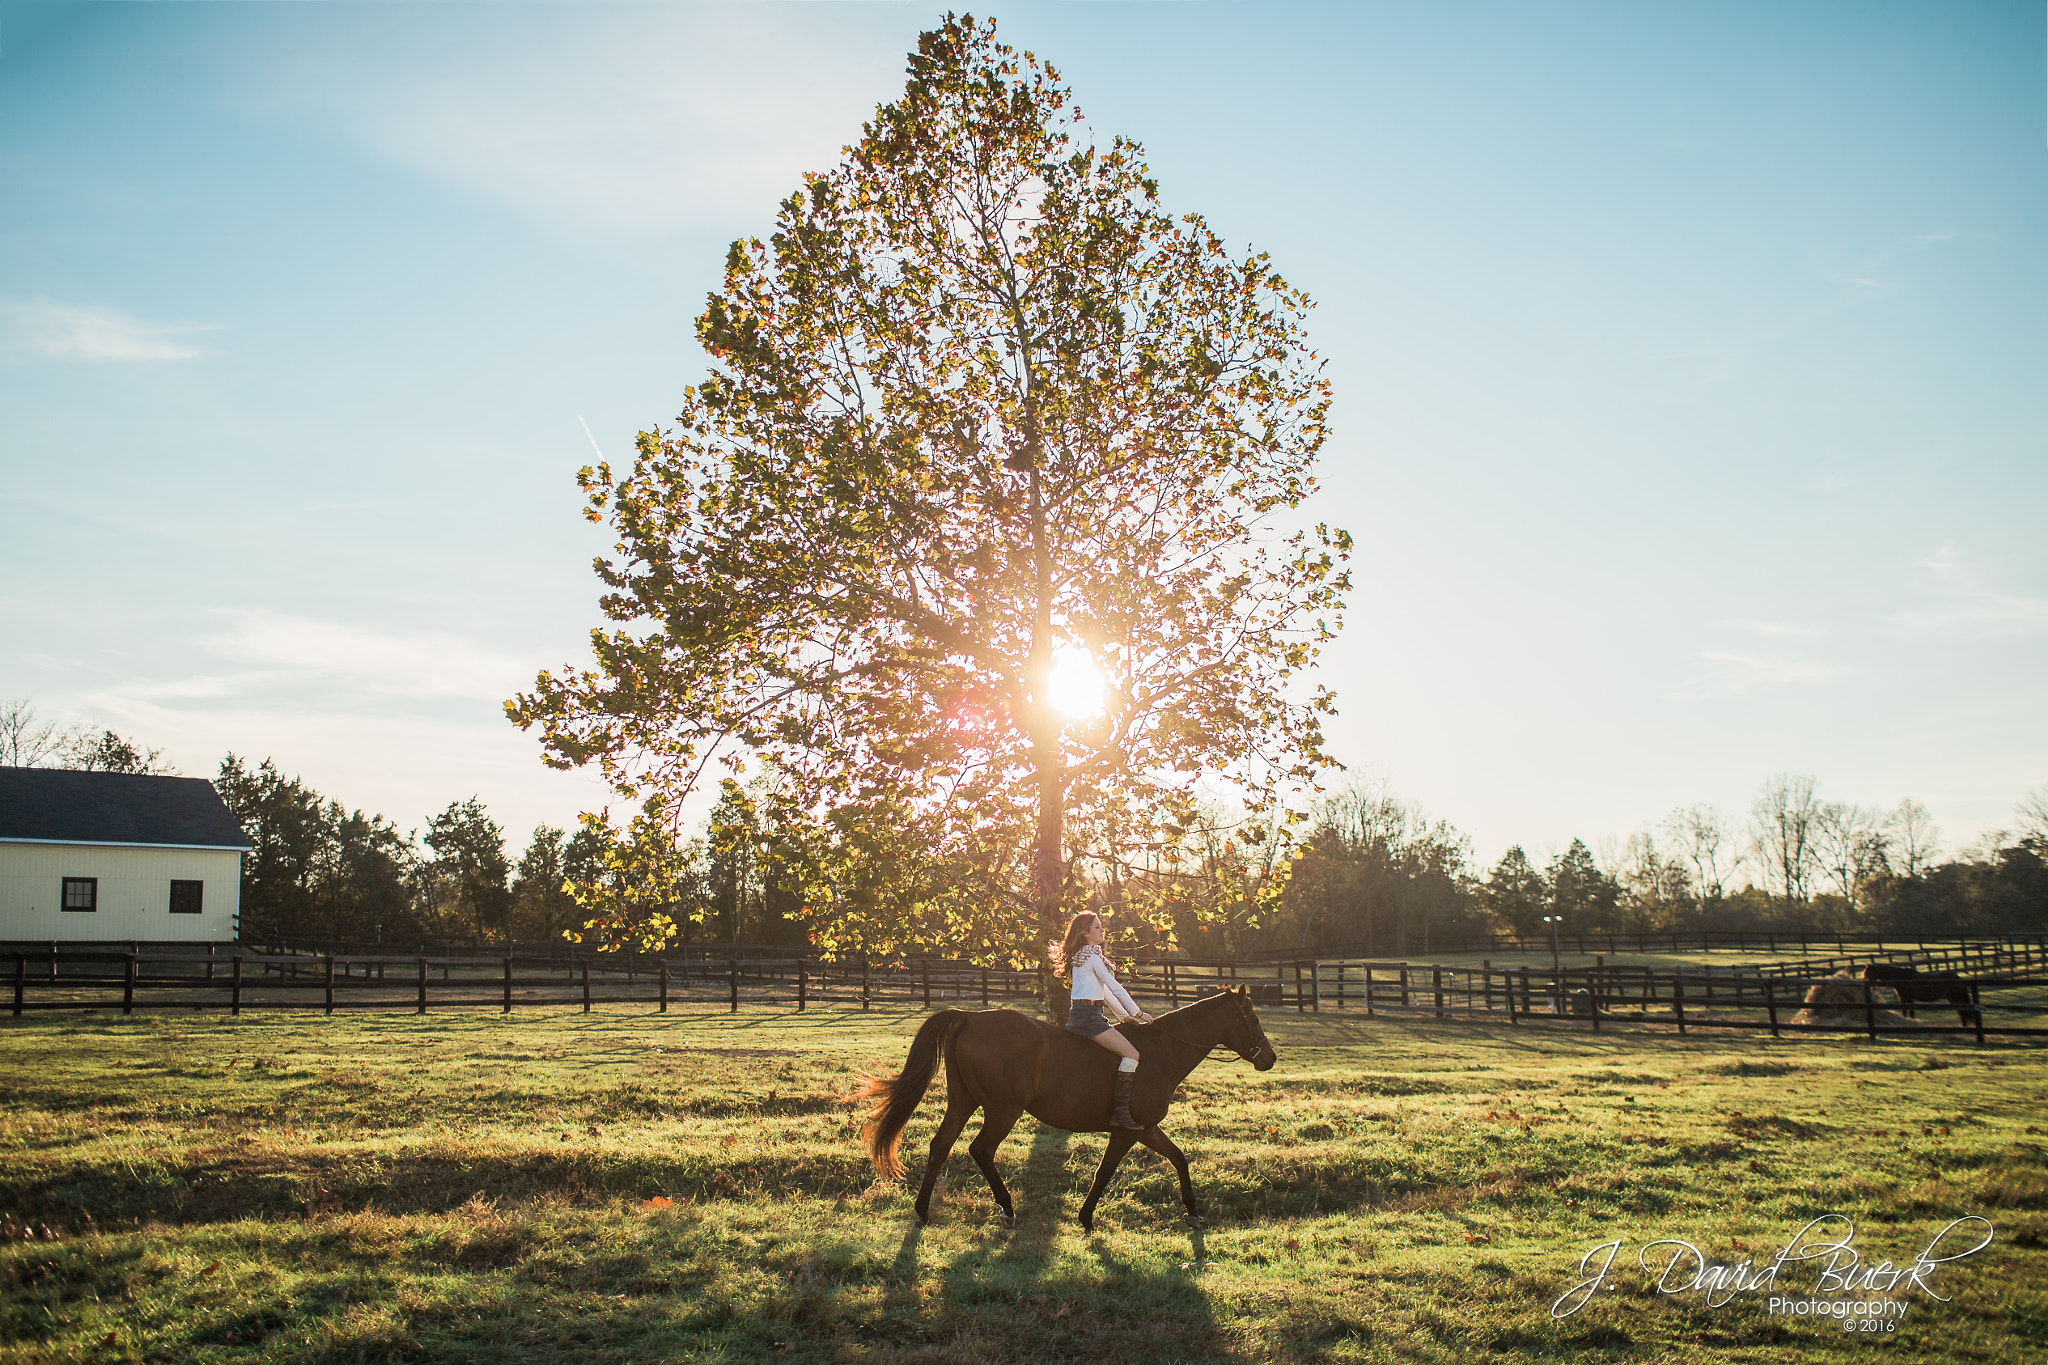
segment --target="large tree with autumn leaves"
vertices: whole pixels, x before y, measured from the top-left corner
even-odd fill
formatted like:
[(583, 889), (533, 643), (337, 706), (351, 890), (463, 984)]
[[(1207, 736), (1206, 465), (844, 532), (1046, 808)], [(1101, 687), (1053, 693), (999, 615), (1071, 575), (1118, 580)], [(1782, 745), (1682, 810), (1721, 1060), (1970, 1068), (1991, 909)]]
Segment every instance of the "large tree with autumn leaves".
[(1326, 765), (1320, 722), (1333, 699), (1303, 674), (1340, 625), (1348, 536), (1296, 520), (1324, 434), (1330, 391), (1302, 329), (1309, 303), (1259, 252), (1232, 253), (1197, 214), (1169, 214), (1135, 142), (1096, 143), (1051, 65), (997, 42), (993, 23), (952, 17), (920, 38), (902, 98), (880, 108), (840, 163), (785, 200), (770, 239), (736, 241), (696, 332), (713, 363), (671, 428), (641, 433), (631, 470), (584, 469), (587, 515), (613, 530), (593, 666), (546, 673), (506, 707), (518, 725), (539, 728), (550, 765), (599, 764), (613, 788), (643, 809), (619, 856), (655, 886), (681, 798), (728, 766), (767, 765), (762, 824), (824, 947), (991, 946), (1034, 957), (1083, 888), (1181, 838), (1202, 794), (1233, 788), (1253, 832)]

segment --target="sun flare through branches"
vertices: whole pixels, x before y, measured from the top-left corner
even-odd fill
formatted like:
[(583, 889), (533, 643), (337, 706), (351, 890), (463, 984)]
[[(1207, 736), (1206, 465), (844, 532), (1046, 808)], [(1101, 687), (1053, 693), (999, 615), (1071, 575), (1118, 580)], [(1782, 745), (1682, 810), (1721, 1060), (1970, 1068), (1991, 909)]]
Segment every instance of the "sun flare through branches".
[(1107, 689), (1105, 681), (1092, 658), (1086, 652), (1063, 650), (1054, 653), (1047, 680), (1047, 701), (1063, 717), (1069, 720), (1097, 719), (1104, 713)]

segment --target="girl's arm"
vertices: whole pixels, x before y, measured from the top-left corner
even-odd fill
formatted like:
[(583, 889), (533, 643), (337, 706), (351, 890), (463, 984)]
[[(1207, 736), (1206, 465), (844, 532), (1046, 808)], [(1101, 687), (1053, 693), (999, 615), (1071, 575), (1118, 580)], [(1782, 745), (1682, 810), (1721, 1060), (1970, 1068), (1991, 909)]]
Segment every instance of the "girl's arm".
[(1105, 988), (1105, 995), (1112, 1001), (1120, 1015), (1135, 1019), (1149, 1018), (1117, 980), (1104, 958), (1097, 958), (1090, 965), (1098, 968)]

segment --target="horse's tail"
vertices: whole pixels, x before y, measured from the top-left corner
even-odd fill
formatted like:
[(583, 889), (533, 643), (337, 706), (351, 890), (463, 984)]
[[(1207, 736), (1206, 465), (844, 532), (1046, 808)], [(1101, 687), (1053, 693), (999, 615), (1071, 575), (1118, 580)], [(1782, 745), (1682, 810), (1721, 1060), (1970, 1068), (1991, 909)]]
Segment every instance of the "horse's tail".
[(868, 1120), (861, 1131), (872, 1162), (879, 1175), (892, 1180), (903, 1174), (898, 1152), (901, 1133), (927, 1090), (938, 1061), (960, 1027), (971, 1017), (967, 1011), (948, 1009), (931, 1015), (915, 1035), (903, 1070), (893, 1078), (856, 1072), (862, 1083), (852, 1097), (855, 1101), (872, 1100)]

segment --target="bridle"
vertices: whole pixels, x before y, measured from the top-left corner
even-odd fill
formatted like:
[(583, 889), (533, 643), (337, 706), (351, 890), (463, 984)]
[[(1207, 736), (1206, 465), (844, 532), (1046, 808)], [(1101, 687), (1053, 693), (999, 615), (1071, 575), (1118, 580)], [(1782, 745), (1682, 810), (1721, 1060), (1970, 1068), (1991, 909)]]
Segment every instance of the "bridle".
[[(1232, 996), (1237, 1017), (1256, 1037), (1257, 1043), (1248, 1053), (1240, 1051), (1225, 1040), (1220, 1040), (1207, 1046), (1206, 1053), (1212, 1054), (1218, 1050), (1225, 1050), (1256, 1067), (1262, 1053), (1269, 1056), (1277, 1064), (1277, 1054), (1251, 1011), (1248, 998), (1236, 992), (1225, 992)], [(1150, 1026), (1157, 1029), (1165, 1036), (1189, 1048), (1201, 1048), (1200, 1044), (1181, 1036), (1156, 1020)]]

